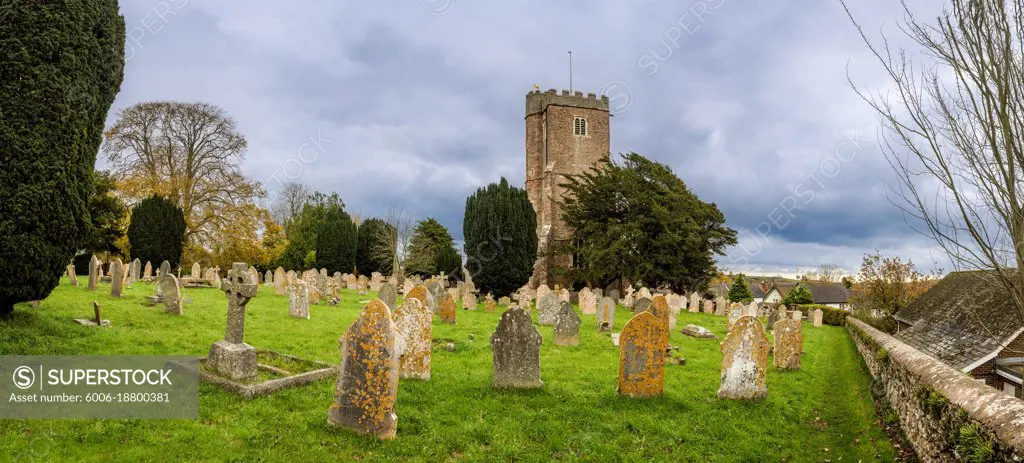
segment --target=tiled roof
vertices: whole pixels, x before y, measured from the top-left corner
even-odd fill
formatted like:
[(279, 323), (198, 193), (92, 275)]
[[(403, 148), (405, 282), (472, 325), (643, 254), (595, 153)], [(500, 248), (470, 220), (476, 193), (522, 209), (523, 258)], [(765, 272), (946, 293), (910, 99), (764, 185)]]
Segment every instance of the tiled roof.
[(820, 304), (831, 304), (842, 303), (844, 304), (849, 302), (850, 292), (842, 283), (831, 283), (808, 281), (802, 281), (798, 283), (794, 282), (781, 282), (774, 284), (783, 299), (799, 284), (809, 291), (815, 303)]
[(990, 271), (952, 272), (896, 315), (898, 319), (913, 325), (895, 335), (898, 339), (935, 358), (957, 369), (962, 370), (997, 350), (1024, 326), (1021, 316), (1014, 307), (1006, 291)]

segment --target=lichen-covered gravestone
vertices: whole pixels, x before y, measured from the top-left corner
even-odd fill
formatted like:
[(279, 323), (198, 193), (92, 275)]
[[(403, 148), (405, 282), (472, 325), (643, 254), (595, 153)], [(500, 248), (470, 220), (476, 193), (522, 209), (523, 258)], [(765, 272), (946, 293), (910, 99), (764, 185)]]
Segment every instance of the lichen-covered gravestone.
[(558, 296), (555, 292), (546, 292), (543, 296), (539, 298), (537, 303), (538, 323), (544, 325), (553, 325), (560, 306), (560, 300)]
[(724, 297), (720, 297), (715, 300), (715, 305), (714, 314), (717, 316), (726, 316), (728, 312), (729, 303)]
[(432, 297), (426, 287), (422, 285), (416, 285), (405, 294), (404, 299), (415, 298), (419, 300), (425, 309), (426, 308), (432, 315), (434, 312), (431, 308), (434, 304), (432, 300)]
[(143, 275), (143, 279), (146, 280), (150, 280), (153, 276), (153, 270), (152, 265), (150, 261), (147, 261), (144, 268)]
[(814, 309), (811, 313), (812, 321), (814, 327), (821, 327), (823, 320), (823, 311), (820, 309)]
[(774, 367), (784, 369), (801, 369), (802, 340), (802, 324), (799, 320), (785, 319), (777, 322), (774, 326)]
[(394, 319), (401, 340), (402, 350), (400, 361), (400, 377), (424, 380), (429, 380), (431, 372), (432, 322), (433, 313), (415, 297), (408, 297), (394, 313)]
[(114, 298), (119, 298), (122, 296), (122, 292), (124, 280), (124, 266), (120, 258), (116, 258), (110, 265), (111, 275), (111, 289), (110, 296)]
[(380, 299), (373, 299), (362, 311), (359, 317), (340, 338), (340, 360), (339, 377), (335, 387), (334, 400), (328, 411), (328, 423), (333, 426), (351, 430), (362, 435), (369, 435), (383, 440), (392, 439), (396, 436), (398, 418), (395, 412), (399, 374), (398, 330), (393, 322), (389, 308)]
[(696, 291), (691, 294), (688, 306), (688, 312), (693, 313), (698, 313), (700, 309), (700, 298)]
[(291, 317), (298, 318), (310, 319), (309, 302), (309, 292), (310, 288), (306, 282), (300, 280), (296, 284), (291, 286), (290, 290), (289, 305), (289, 313)]
[(596, 314), (597, 306), (597, 298), (589, 287), (585, 287), (579, 292), (578, 297), (579, 304), (582, 314), (592, 315)]
[(212, 344), (207, 361), (207, 366), (214, 371), (223, 376), (233, 380), (252, 378), (258, 374), (257, 358), (255, 349), (244, 342), (244, 323), (246, 306), (250, 299), (257, 294), (257, 283), (247, 269), (247, 264), (236, 262), (228, 273), (227, 278), (222, 281), (221, 288), (227, 296), (228, 306), (226, 326), (226, 334), (223, 340), (218, 341)]
[(777, 309), (770, 309), (766, 325), (766, 329), (770, 330), (774, 329), (774, 324), (780, 320), (785, 318), (785, 312), (786, 310), (784, 305), (780, 305)]
[(727, 330), (730, 332), (738, 320), (744, 316), (745, 309), (742, 307), (734, 307), (729, 309), (728, 313), (727, 322)]
[(599, 331), (610, 331), (614, 329), (615, 311), (616, 304), (614, 298), (606, 296), (599, 301), (596, 317), (596, 321)]
[(561, 346), (578, 346), (579, 342), (579, 329), (581, 322), (580, 315), (576, 313), (571, 303), (562, 301), (559, 312), (556, 315), (554, 331), (554, 345)]
[(485, 312), (491, 313), (496, 311), (497, 305), (491, 293), (488, 293), (485, 297), (484, 304), (484, 308)]
[(703, 313), (708, 314), (713, 314), (714, 312), (714, 301), (710, 300), (704, 300), (703, 303)]
[(803, 317), (803, 315), (802, 311), (798, 310), (794, 310), (792, 313), (792, 319), (797, 321), (801, 321)]
[(132, 272), (133, 270), (132, 281), (133, 283), (142, 280), (142, 264), (140, 259), (137, 258), (132, 261)]
[(176, 276), (170, 273), (161, 277), (158, 284), (161, 298), (160, 301), (164, 304), (166, 313), (177, 315), (182, 315), (181, 286)]
[(767, 395), (766, 376), (769, 345), (760, 321), (754, 317), (745, 316), (738, 319), (720, 346), (722, 353), (722, 363), (720, 387), (717, 393), (718, 398), (749, 400), (762, 398)]
[(433, 302), (428, 305), (433, 313), (438, 313), (439, 305), (441, 301), (441, 297), (443, 290), (441, 283), (435, 280), (428, 282), (425, 286), (428, 291), (432, 297), (428, 302)]
[(651, 306), (652, 300), (648, 297), (639, 297), (634, 303), (633, 308), (635, 312), (640, 312), (648, 310)]
[(449, 294), (443, 294), (441, 303), (439, 305), (438, 316), (442, 323), (452, 324), (456, 324), (457, 310), (457, 305), (454, 298)]
[(171, 274), (171, 269), (169, 261), (165, 260), (161, 263), (161, 264), (159, 268), (159, 276), (161, 276)]
[(663, 395), (665, 358), (668, 338), (664, 322), (648, 310), (637, 314), (626, 323), (622, 330), (619, 341), (620, 351), (620, 364), (618, 382), (618, 394), (629, 397), (651, 397)]
[(533, 324), (530, 315), (524, 310), (517, 308), (510, 308), (502, 314), (496, 330), (490, 338), (493, 354), (493, 372), (492, 387), (499, 389), (522, 389), (539, 388), (544, 385), (540, 378), (539, 349), (543, 339)]
[(378, 293), (378, 298), (390, 308), (395, 308), (397, 303), (397, 291), (396, 286), (388, 282), (383, 282), (380, 286)]
[(668, 344), (669, 332), (672, 327), (670, 309), (668, 305), (667, 300), (662, 294), (654, 296), (650, 305), (646, 310), (657, 318), (659, 322), (665, 338), (664, 342), (667, 347)]
[(89, 276), (87, 290), (96, 290), (99, 278), (99, 271), (100, 263), (97, 257), (93, 255), (90, 260), (89, 267)]
[(534, 297), (538, 302), (545, 294), (547, 294), (551, 291), (547, 285), (543, 284), (537, 287)]
[(477, 299), (475, 294), (470, 292), (466, 292), (463, 296), (463, 304), (464, 310), (477, 311)]
[(275, 294), (280, 295), (286, 294), (287, 288), (287, 275), (283, 268), (279, 266), (275, 269), (273, 281), (274, 281)]

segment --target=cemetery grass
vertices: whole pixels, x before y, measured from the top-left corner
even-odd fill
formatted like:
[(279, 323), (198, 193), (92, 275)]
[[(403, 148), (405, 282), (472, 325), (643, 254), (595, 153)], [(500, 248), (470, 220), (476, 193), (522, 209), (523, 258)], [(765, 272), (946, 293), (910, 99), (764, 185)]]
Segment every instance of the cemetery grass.
[[(332, 401), (334, 378), (247, 401), (205, 383), (200, 388), (200, 420), (0, 420), (0, 461), (301, 461), (312, 460), (377, 461), (821, 461), (845, 462), (892, 461), (897, 455), (880, 426), (869, 393), (870, 378), (846, 331), (839, 327), (814, 328), (805, 322), (802, 371), (768, 371), (768, 398), (755, 403), (716, 399), (721, 360), (717, 340), (687, 338), (674, 329), (670, 339), (687, 364), (667, 366), (664, 398), (640, 400), (617, 397), (616, 390), (619, 356), (607, 333), (597, 333), (593, 315), (582, 315), (580, 347), (553, 347), (551, 327), (540, 326), (542, 391), (492, 391), (490, 338), (501, 312), (484, 313), (482, 304), (476, 313), (459, 309), (457, 326), (435, 323), (431, 381), (402, 380), (398, 388), (398, 438), (384, 443), (328, 427), (325, 412)], [(20, 305), (11, 320), (0, 323), (0, 355), (206, 355), (211, 343), (223, 338), (227, 303), (223, 293), (215, 289), (183, 289), (183, 296), (192, 299), (179, 317), (142, 304), (154, 288), (146, 282), (125, 287), (123, 299), (111, 299), (107, 283), (94, 292), (68, 285), (67, 279), (36, 309)], [(272, 287), (262, 286), (248, 306), (245, 339), (255, 347), (337, 365), (339, 336), (356, 319), (365, 297), (345, 290), (339, 306), (312, 305), (310, 320), (289, 318), (287, 296), (275, 295)], [(682, 313), (678, 327), (695, 322), (724, 337), (725, 317)], [(101, 329), (78, 326), (71, 318), (91, 318), (93, 299), (100, 302), (113, 327)], [(632, 315), (620, 306), (616, 312), (616, 332)], [(455, 351), (444, 349), (450, 341)]]

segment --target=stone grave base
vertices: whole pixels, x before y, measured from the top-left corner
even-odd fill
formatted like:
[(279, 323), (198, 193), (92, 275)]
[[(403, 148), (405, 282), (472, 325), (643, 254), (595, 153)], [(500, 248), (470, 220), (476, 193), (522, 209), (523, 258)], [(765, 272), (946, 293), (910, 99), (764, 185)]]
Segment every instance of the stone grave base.
[(330, 365), (325, 363), (307, 360), (267, 350), (256, 350), (257, 363), (259, 374), (256, 378), (245, 380), (232, 380), (218, 374), (207, 366), (208, 357), (201, 357), (199, 375), (202, 381), (215, 385), (229, 392), (250, 398), (267, 395), (283, 389), (305, 385), (317, 381), (329, 378), (336, 379), (338, 374), (338, 365)]
[(147, 304), (153, 306), (162, 304), (162, 297), (160, 296), (148, 296), (147, 299)]
[(89, 327), (95, 327), (100, 326), (105, 327), (110, 326), (110, 320), (102, 320), (101, 326), (96, 324), (95, 320), (89, 319), (74, 319), (74, 321), (81, 325)]
[(178, 280), (184, 288), (213, 288), (213, 285), (209, 281), (201, 279), (197, 279), (189, 277), (183, 277)]

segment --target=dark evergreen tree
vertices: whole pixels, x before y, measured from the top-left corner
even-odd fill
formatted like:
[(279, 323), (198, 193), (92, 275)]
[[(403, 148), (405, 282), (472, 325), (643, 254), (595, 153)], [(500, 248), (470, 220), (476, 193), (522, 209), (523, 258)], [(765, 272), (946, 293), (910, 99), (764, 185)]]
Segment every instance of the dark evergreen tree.
[(337, 193), (326, 195), (316, 191), (309, 198), (299, 214), (291, 219), (285, 229), (288, 240), (288, 244), (282, 254), (272, 266), (281, 266), (286, 269), (299, 271), (309, 269), (316, 261), (314, 256), (317, 242), (317, 234), (326, 219), (327, 213), (334, 208), (344, 208), (344, 203)]
[(5, 0), (0, 3), (0, 170), (0, 250), (6, 264), (0, 267), (0, 316), (5, 317), (11, 313), (15, 303), (46, 298), (57, 284), (66, 266), (87, 239), (90, 219), (88, 208), (95, 158), (101, 142), (106, 116), (120, 88), (124, 65), (125, 25), (116, 0), (65, 0), (61, 1)]
[(753, 296), (749, 286), (745, 277), (743, 274), (739, 274), (734, 280), (729, 290), (728, 297), (729, 301), (742, 303), (744, 304), (748, 304), (753, 301)]
[(448, 230), (435, 219), (429, 218), (418, 223), (410, 240), (408, 257), (406, 263), (406, 275), (414, 275), (429, 276), (438, 274), (437, 259), (439, 253), (455, 246)]
[(133, 208), (127, 235), (129, 242), (131, 258), (139, 258), (143, 262), (150, 262), (155, 266), (159, 266), (165, 259), (169, 262), (172, 269), (180, 265), (185, 238), (186, 227), (183, 210), (170, 200), (161, 196), (155, 195), (142, 201)]
[(393, 232), (389, 234), (388, 229), (394, 229), (394, 227), (381, 219), (374, 218), (363, 221), (358, 228), (358, 233), (356, 255), (356, 266), (360, 274), (369, 276), (374, 272), (379, 272), (384, 275), (390, 275), (393, 264), (393, 258), (389, 250), (391, 245), (386, 241), (388, 236), (393, 236)]
[(443, 271), (447, 277), (461, 280), (463, 276), (462, 273), (462, 256), (454, 246), (440, 249), (435, 257), (435, 271), (438, 275)]
[(736, 243), (736, 231), (725, 226), (725, 217), (715, 204), (701, 201), (667, 166), (647, 159), (637, 153), (626, 153), (620, 163), (602, 164), (581, 175), (571, 175), (563, 186), (566, 190), (563, 206), (563, 218), (573, 233), (572, 238), (560, 243), (551, 243), (551, 249), (542, 251), (547, 255), (572, 255), (575, 266), (568, 272), (574, 280), (583, 280), (596, 287), (604, 287), (622, 277), (652, 287), (669, 286), (677, 292), (693, 290), (703, 291), (716, 274), (714, 254), (723, 254), (726, 247)]
[(116, 188), (116, 182), (114, 178), (109, 172), (97, 171), (94, 176), (94, 189), (89, 201), (90, 223), (89, 234), (82, 247), (87, 254), (105, 253), (125, 257), (118, 245), (118, 241), (124, 237), (126, 232), (124, 225), (125, 218), (128, 214), (128, 209), (122, 200), (113, 194)]
[(782, 303), (792, 308), (797, 305), (806, 304), (813, 304), (814, 302), (812, 296), (808, 290), (799, 284), (791, 290), (787, 296), (783, 299)]
[(466, 200), (463, 227), (467, 257), (466, 267), (473, 279), (474, 283), (483, 293), (490, 292), (498, 296), (508, 295), (528, 282), (532, 274), (537, 255), (536, 215), (524, 189), (511, 187), (504, 177), (498, 182), (479, 189)]
[(351, 217), (341, 207), (333, 206), (328, 209), (323, 221), (316, 235), (315, 260), (317, 268), (326, 268), (330, 274), (339, 271), (345, 273), (352, 273), (355, 266), (356, 256), (357, 228)]

